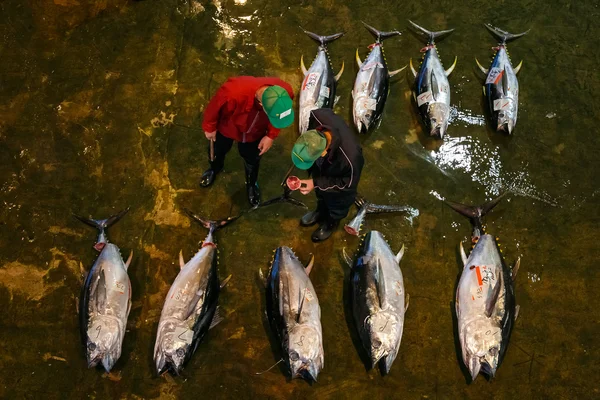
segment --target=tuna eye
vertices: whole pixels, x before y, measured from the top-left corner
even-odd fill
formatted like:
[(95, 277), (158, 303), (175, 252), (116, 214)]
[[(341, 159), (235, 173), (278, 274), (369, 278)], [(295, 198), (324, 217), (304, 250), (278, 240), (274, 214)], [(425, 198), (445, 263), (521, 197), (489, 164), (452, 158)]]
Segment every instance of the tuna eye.
[(90, 342), (89, 344), (88, 342), (88, 346), (87, 346), (90, 351), (94, 351), (96, 348), (97, 347), (95, 343)]
[(297, 361), (299, 358), (299, 356), (297, 352), (293, 351), (292, 351), (289, 356), (291, 361)]
[(374, 348), (378, 349), (377, 348), (381, 347), (382, 343), (378, 340), (377, 339), (373, 340), (372, 344), (373, 348)]
[(177, 356), (179, 357), (183, 357), (185, 354), (185, 353), (184, 349), (180, 348), (179, 347), (176, 351)]

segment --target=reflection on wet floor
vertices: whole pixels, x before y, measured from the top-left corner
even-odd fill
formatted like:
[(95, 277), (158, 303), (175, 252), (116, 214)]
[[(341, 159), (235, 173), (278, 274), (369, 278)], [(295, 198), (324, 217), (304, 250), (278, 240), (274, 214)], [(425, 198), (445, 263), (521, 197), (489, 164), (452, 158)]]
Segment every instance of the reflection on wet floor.
[[(600, 389), (591, 377), (599, 374), (597, 307), (592, 306), (600, 281), (595, 265), (598, 239), (597, 116), (600, 86), (595, 59), (584, 51), (595, 46), (600, 11), (580, 2), (564, 6), (540, 1), (445, 5), (437, 11), (414, 3), (344, 2), (339, 1), (288, 3), (261, 0), (69, 1), (27, 2), (7, 0), (0, 3), (0, 279), (1, 398), (187, 398), (201, 393), (212, 398), (363, 398), (403, 396), (409, 398), (594, 398)], [(458, 54), (457, 70), (449, 77), (452, 93), (451, 123), (443, 143), (425, 138), (411, 100), (412, 75), (400, 76), (393, 82), (380, 129), (361, 138), (366, 164), (358, 191), (375, 204), (407, 204), (409, 212), (366, 216), (364, 228), (381, 230), (393, 250), (407, 245), (401, 268), (410, 299), (400, 351), (389, 376), (365, 370), (354, 328), (345, 308), (348, 274), (340, 250), (356, 251), (360, 239), (339, 230), (330, 241), (316, 245), (310, 241), (311, 229), (297, 226), (304, 210), (282, 202), (247, 214), (218, 233), (221, 276), (234, 276), (219, 298), (225, 320), (211, 330), (180, 377), (153, 375), (152, 353), (162, 303), (178, 271), (178, 252), (190, 259), (207, 232), (182, 213), (184, 207), (212, 218), (224, 218), (247, 209), (242, 162), (234, 150), (228, 156), (224, 171), (210, 189), (199, 189), (198, 180), (207, 163), (206, 143), (200, 128), (201, 110), (219, 85), (231, 75), (276, 75), (298, 88), (301, 78), (298, 60), (316, 50), (298, 26), (323, 34), (345, 31), (345, 36), (329, 46), (333, 66), (347, 65), (336, 93), (342, 97), (335, 111), (351, 122), (351, 91), (357, 68), (352, 62), (358, 45), (362, 55), (370, 39), (360, 20), (382, 29), (405, 29), (407, 17), (438, 29), (457, 28), (440, 49), (442, 60)], [(507, 190), (512, 192), (487, 218), (489, 232), (499, 237), (507, 264), (522, 257), (515, 291), (520, 310), (507, 355), (494, 380), (480, 379), (468, 386), (456, 347), (452, 303), (461, 263), (456, 244), (470, 240), (470, 223), (443, 206), (442, 198), (476, 205)], [(310, 275), (321, 304), (325, 366), (316, 384), (287, 380), (281, 367), (256, 376), (280, 359), (264, 317), (264, 290), (257, 269), (267, 269), (274, 249), (285, 244), (306, 258), (313, 253), (317, 262)], [(135, 252), (129, 271), (133, 299), (121, 358), (110, 375), (87, 369), (79, 338), (77, 308), (82, 274), (95, 262), (94, 235), (70, 215), (74, 213), (103, 218), (129, 205), (132, 210), (109, 234), (125, 255)], [(489, 130), (473, 58), (490, 54), (490, 36), (480, 24), (488, 20), (515, 31), (533, 28), (510, 52), (525, 60), (520, 76), (519, 122), (511, 139)], [(289, 166), (289, 153), (297, 132), (285, 129), (263, 160), (259, 179), (264, 200), (281, 194), (280, 181)], [(402, 66), (419, 56), (420, 39), (407, 34), (385, 44), (388, 64)], [(315, 198), (293, 194), (313, 208)]]

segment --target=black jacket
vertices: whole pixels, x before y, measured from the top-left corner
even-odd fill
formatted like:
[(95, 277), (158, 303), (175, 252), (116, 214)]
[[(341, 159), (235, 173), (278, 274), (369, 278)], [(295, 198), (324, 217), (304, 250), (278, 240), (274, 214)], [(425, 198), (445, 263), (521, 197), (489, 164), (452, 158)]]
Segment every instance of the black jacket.
[(361, 146), (356, 135), (348, 126), (343, 119), (335, 114), (331, 109), (324, 108), (311, 111), (309, 123), (309, 129), (326, 130), (330, 132), (333, 139), (326, 155), (318, 159), (308, 171), (313, 178), (315, 189), (330, 192), (339, 192), (356, 193), (364, 161)]

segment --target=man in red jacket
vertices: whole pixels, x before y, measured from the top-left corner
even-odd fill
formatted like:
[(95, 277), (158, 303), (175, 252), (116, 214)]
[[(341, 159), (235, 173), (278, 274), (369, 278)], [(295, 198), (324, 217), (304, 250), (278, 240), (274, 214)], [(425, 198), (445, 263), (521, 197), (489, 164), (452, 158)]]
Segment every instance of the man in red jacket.
[(290, 126), (294, 120), (294, 113), (292, 107), (293, 91), (290, 85), (278, 78), (241, 76), (228, 79), (218, 90), (209, 103), (204, 111), (202, 127), (208, 140), (214, 142), (214, 153), (209, 149), (210, 167), (203, 173), (200, 184), (203, 188), (213, 184), (216, 175), (222, 170), (226, 154), (231, 148), (234, 141), (238, 142), (238, 151), (244, 160), (248, 200), (252, 206), (260, 205), (260, 192), (257, 182), (260, 157), (269, 150), (274, 139), (278, 136), (280, 129)]

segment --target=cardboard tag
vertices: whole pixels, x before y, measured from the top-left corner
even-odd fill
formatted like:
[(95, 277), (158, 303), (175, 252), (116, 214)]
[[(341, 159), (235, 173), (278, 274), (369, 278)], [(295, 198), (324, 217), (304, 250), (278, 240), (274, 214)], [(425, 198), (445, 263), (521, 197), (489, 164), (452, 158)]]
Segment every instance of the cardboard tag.
[(418, 107), (419, 107), (424, 104), (431, 102), (433, 100), (433, 96), (431, 91), (427, 91), (423, 93), (422, 93), (418, 96), (417, 97), (417, 103)]
[(187, 328), (181, 327), (176, 327), (173, 334), (175, 339), (176, 338), (188, 344), (191, 344), (193, 339), (194, 334), (193, 330)]
[(505, 99), (500, 99), (494, 100), (494, 102), (493, 107), (494, 111), (500, 111), (509, 110), (512, 100), (507, 98)]

